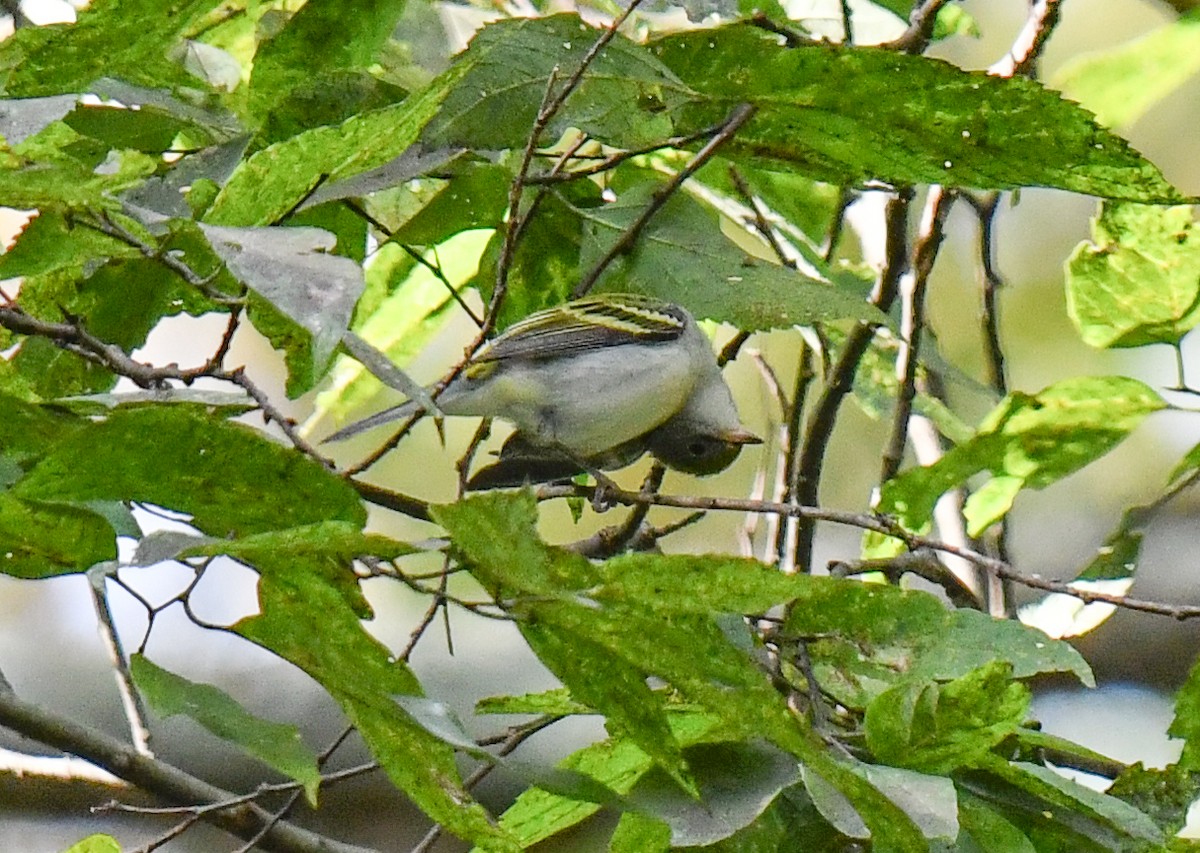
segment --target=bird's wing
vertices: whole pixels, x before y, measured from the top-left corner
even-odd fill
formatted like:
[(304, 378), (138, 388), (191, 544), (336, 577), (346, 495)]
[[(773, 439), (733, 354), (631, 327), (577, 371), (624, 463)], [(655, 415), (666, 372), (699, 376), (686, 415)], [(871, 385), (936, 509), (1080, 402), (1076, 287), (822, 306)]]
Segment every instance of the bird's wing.
[(476, 355), (473, 361), (480, 362), (533, 357), (539, 358), (554, 357), (632, 343), (660, 343), (676, 340), (684, 333), (689, 317), (679, 306), (644, 297), (624, 295), (577, 301), (539, 312), (511, 326)]

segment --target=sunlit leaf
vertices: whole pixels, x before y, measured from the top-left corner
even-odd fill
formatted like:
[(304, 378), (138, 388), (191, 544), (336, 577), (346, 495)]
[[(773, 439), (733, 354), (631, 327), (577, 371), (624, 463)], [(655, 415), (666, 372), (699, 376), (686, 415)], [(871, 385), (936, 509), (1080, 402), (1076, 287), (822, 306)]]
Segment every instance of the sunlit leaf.
[(1092, 224), (1093, 240), (1080, 244), (1067, 262), (1067, 310), (1083, 340), (1094, 347), (1133, 347), (1157, 342), (1175, 344), (1200, 321), (1200, 232), (1195, 231), (1191, 206), (1166, 207), (1106, 203)]

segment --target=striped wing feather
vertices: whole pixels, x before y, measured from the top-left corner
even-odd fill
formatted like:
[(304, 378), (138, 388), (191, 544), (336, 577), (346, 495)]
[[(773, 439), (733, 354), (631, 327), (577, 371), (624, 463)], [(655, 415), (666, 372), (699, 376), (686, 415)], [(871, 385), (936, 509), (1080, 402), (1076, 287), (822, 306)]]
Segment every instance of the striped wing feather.
[(536, 313), (513, 325), (476, 355), (474, 361), (479, 362), (521, 358), (547, 358), (633, 343), (656, 343), (673, 341), (684, 333), (688, 315), (678, 306), (641, 296), (623, 295), (576, 301)]

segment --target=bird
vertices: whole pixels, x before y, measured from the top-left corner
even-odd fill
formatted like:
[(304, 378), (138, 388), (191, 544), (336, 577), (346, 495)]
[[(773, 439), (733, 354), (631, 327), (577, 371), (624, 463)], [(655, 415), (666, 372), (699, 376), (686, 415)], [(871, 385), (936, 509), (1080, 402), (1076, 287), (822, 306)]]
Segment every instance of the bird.
[[(681, 305), (638, 294), (606, 294), (563, 304), (537, 312), (512, 325), (477, 351), (436, 400), (443, 414), (502, 418), (517, 428), (501, 450), (492, 472), (486, 467), (469, 482), (469, 488), (490, 488), (569, 477), (583, 470), (611, 470), (629, 465), (647, 451), (673, 469), (703, 476), (729, 467), (744, 446), (761, 440), (743, 425), (710, 343), (691, 314)], [(424, 410), (411, 400), (347, 426), (325, 440), (337, 441)]]

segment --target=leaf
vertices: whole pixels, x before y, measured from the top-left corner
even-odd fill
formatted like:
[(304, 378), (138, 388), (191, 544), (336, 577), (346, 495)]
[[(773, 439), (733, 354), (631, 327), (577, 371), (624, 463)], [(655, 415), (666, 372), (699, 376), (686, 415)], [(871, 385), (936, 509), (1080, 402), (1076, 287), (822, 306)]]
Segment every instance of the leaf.
[(46, 578), (64, 574), (84, 572), (97, 563), (115, 559), (117, 555), (115, 533), (109, 522), (99, 514), (82, 506), (63, 502), (28, 500), (0, 490), (0, 573), (19, 578)]
[[(1143, 383), (1130, 378), (1115, 376), (1065, 379), (1034, 395), (1014, 391), (980, 424), (975, 437), (953, 449), (931, 466), (909, 469), (884, 485), (878, 511), (895, 516), (909, 530), (920, 530), (930, 519), (935, 502), (947, 491), (961, 485), (980, 471), (991, 472), (992, 478), (970, 496), (965, 509), (971, 535), (976, 535), (1007, 513), (1018, 491), (1024, 488), (1043, 488), (1102, 456), (1126, 438), (1147, 415), (1166, 406), (1160, 396)], [(869, 552), (880, 556), (888, 551), (873, 544)], [(880, 537), (867, 537), (870, 543), (880, 543)]]
[(365, 630), (360, 622), (362, 597), (353, 573), (343, 566), (339, 577), (323, 562), (293, 555), (278, 558), (264, 548), (253, 564), (260, 571), (259, 598), (261, 613), (236, 623), (232, 630), (301, 668), (325, 688), (342, 709), (391, 780), (436, 822), (463, 838), (485, 844), (486, 849), (514, 853), (520, 849), (505, 830), (496, 827), (463, 786), (455, 765), (453, 749), (406, 713), (394, 699), (395, 695), (419, 696), (422, 690), (414, 673)]
[(1192, 667), (1184, 684), (1179, 690), (1175, 702), (1175, 715), (1167, 731), (1168, 735), (1184, 740), (1183, 750), (1178, 763), (1181, 768), (1194, 771), (1200, 770), (1200, 663)]
[[(750, 256), (721, 233), (717, 215), (686, 195), (675, 193), (641, 234), (634, 248), (615, 260), (599, 281), (598, 290), (641, 293), (684, 304), (698, 317), (726, 322), (748, 331), (809, 325), (823, 321), (849, 318), (885, 323), (887, 317), (866, 302), (862, 292), (842, 285), (822, 282), (776, 264)], [(622, 236), (641, 213), (655, 187), (645, 183), (602, 207), (578, 210), (584, 225), (580, 270), (590, 270)]]
[(1050, 639), (1040, 631), (1012, 620), (994, 618), (975, 610), (961, 609), (952, 612), (943, 630), (927, 638), (919, 656), (909, 671), (911, 677), (943, 680), (960, 678), (990, 661), (1001, 660), (1011, 665), (1013, 678), (1024, 679), (1046, 673), (1072, 673), (1086, 686), (1095, 687), (1095, 681), (1089, 666), (1077, 650), (1065, 641)]
[[(926, 839), (953, 839), (958, 831), (956, 793), (952, 781), (946, 778), (926, 775), (903, 769), (877, 765), (860, 764), (855, 767), (857, 774), (867, 780), (911, 819)], [(854, 806), (822, 777), (806, 767), (803, 771), (804, 784), (817, 809), (839, 832), (852, 838), (866, 839), (871, 836), (860, 810)]]
[[(1118, 526), (1107, 538), (1094, 557), (1069, 584), (1073, 589), (1119, 596), (1126, 594), (1131, 587), (1141, 554), (1143, 535), (1141, 524), (1145, 517), (1141, 507), (1133, 507), (1125, 512)], [(1037, 629), (1056, 639), (1082, 635), (1104, 623), (1117, 609), (1116, 605), (1099, 601), (1087, 603), (1075, 596), (1062, 593), (1052, 593), (1019, 608), (1018, 615), (1021, 622)]]
[(167, 53), (201, 17), (219, 4), (219, 0), (179, 0), (166, 15), (161, 4), (155, 0), (98, 0), (79, 12), (77, 23), (37, 27), (22, 27), (0, 46), (0, 71), (5, 89), (10, 95), (22, 97), (86, 92), (89, 84), (103, 76), (118, 77), (131, 83), (157, 87), (193, 83), (180, 66), (168, 59)]
[(906, 680), (884, 692), (868, 706), (865, 717), (865, 732), (868, 745), (879, 762), (933, 774), (946, 775), (963, 766), (972, 766), (978, 758), (1020, 728), (1028, 710), (1031, 696), (1029, 690), (1012, 679), (1012, 665), (998, 659), (943, 685), (933, 681)]
[(313, 359), (318, 370), (323, 368), (349, 326), (354, 307), (365, 285), (361, 266), (350, 259), (331, 254), (336, 241), (328, 231), (307, 227), (238, 228), (200, 224), (200, 228), (214, 249), (233, 275), (310, 333), (313, 338)]
[(457, 79), (453, 69), (420, 92), (411, 95), (401, 103), (357, 115), (339, 124), (315, 128), (262, 149), (240, 164), (206, 213), (204, 220), (213, 225), (259, 226), (275, 224), (320, 185), (349, 178), (382, 166), (397, 157), (414, 143), (420, 130), (436, 112), (444, 96)]
[(120, 846), (116, 839), (108, 835), (98, 834), (93, 834), (79, 841), (65, 849), (62, 853), (121, 853)]
[[(575, 800), (534, 788), (523, 791), (501, 817), (500, 825), (513, 833), (525, 848), (579, 823), (597, 812), (601, 807), (595, 803)], [(595, 743), (576, 751), (561, 762), (559, 767), (588, 775), (606, 787), (620, 794), (627, 794), (637, 781), (654, 766), (651, 758), (630, 740), (619, 738)], [(693, 712), (668, 715), (673, 737), (683, 745), (726, 740), (720, 734), (721, 728), (711, 716)], [(482, 853), (477, 849), (471, 853)]]
[(1132, 125), (1160, 101), (1181, 86), (1200, 69), (1200, 12), (1193, 11), (1184, 14), (1143, 36), (1105, 51), (1077, 56), (1065, 63), (1053, 76), (1052, 83), (1097, 115), (1097, 120), (1107, 126), (1117, 128)]
[(899, 186), (926, 183), (997, 190), (1038, 185), (1133, 201), (1178, 203), (1185, 199), (1125, 141), (1098, 126), (1088, 112), (1025, 77), (1003, 78), (963, 70), (940, 60), (873, 48), (847, 48), (825, 44), (786, 48), (773, 36), (740, 24), (667, 36), (651, 44), (651, 52), (699, 95), (678, 112), (677, 124), (688, 129), (716, 125), (738, 103), (754, 104), (759, 110), (723, 148), (723, 156), (759, 164), (792, 165), (817, 180), (856, 186), (875, 180)]
[(1037, 849), (1025, 834), (983, 800), (975, 797), (963, 791), (959, 793), (959, 819), (963, 834), (976, 844), (981, 853), (1037, 853)]
[(667, 783), (665, 777), (651, 773), (643, 777), (629, 794), (630, 801), (641, 811), (663, 821), (670, 827), (672, 846), (685, 847), (709, 845), (731, 836), (757, 819), (784, 789), (799, 780), (799, 766), (794, 758), (776, 749), (754, 744), (716, 744), (689, 750), (687, 758), (699, 792), (699, 800), (688, 796), (676, 786)]
[(136, 257), (137, 249), (88, 227), (74, 224), (61, 211), (43, 210), (29, 220), (11, 248), (0, 256), (0, 277), (5, 279), (23, 276), (35, 276), (66, 268), (80, 270), (89, 262), (94, 264), (98, 258), (119, 257)]
[[(1129, 842), (1163, 843), (1163, 834), (1147, 815), (1122, 800), (1094, 791), (1068, 779), (1051, 768), (1024, 762), (1008, 762), (996, 757), (990, 763), (988, 771), (1018, 789), (1025, 798), (1013, 811), (1029, 811), (1044, 819), (1044, 811), (1049, 810), (1069, 813), (1073, 817), (1069, 823), (1058, 823), (1051, 825), (1073, 831), (1105, 849), (1144, 849)], [(978, 795), (984, 795), (974, 784), (967, 786)], [(1028, 794), (1037, 799), (1031, 803)]]
[(320, 772), (315, 754), (305, 745), (299, 730), (296, 726), (267, 721), (250, 714), (235, 700), (226, 693), (213, 685), (193, 682), (159, 667), (140, 653), (130, 656), (130, 673), (139, 691), (151, 707), (163, 718), (184, 714), (215, 735), (234, 744), (272, 768), (302, 785), (309, 804), (315, 807), (320, 783)]
[(1177, 344), (1200, 320), (1200, 233), (1194, 232), (1191, 206), (1166, 207), (1105, 203), (1092, 223), (1092, 242), (1081, 242), (1067, 262), (1067, 311), (1085, 343), (1098, 348), (1141, 346), (1150, 343)]
[[(399, 246), (389, 243), (381, 247), (366, 270), (367, 294), (360, 302), (354, 326), (362, 337), (384, 352), (392, 362), (402, 368), (412, 361), (451, 317), (457, 306), (444, 284), (425, 265), (413, 264)], [(317, 396), (313, 414), (302, 428), (307, 435), (323, 417), (330, 415), (339, 420), (377, 395), (383, 386), (358, 360), (346, 358), (337, 361), (328, 382), (328, 388)], [(485, 232), (463, 232), (435, 249), (431, 257), (443, 260), (442, 272), (457, 290), (475, 273), (475, 263), (487, 237)], [(400, 282), (390, 279), (394, 274)], [(377, 301), (370, 299), (378, 293)]]
[(566, 688), (559, 688), (540, 693), (517, 696), (498, 696), (481, 699), (476, 703), (475, 710), (477, 714), (529, 714), (561, 716), (595, 714), (591, 708), (573, 699)]
[[(595, 569), (583, 556), (544, 545), (535, 535), (536, 505), (530, 492), (485, 495), (430, 509), (435, 519), (449, 531), (456, 553), (494, 597), (510, 601), (523, 631), (545, 662), (576, 697), (616, 720), (623, 731), (688, 789), (673, 743), (663, 740), (653, 706), (643, 698), (633, 703), (629, 694), (649, 676), (660, 677), (687, 699), (722, 721), (739, 739), (763, 738), (811, 766), (860, 808), (879, 846), (901, 850), (921, 850), (920, 834), (908, 818), (847, 766), (832, 757), (807, 724), (791, 712), (785, 700), (746, 651), (732, 643), (719, 623), (706, 613), (666, 615), (633, 602), (595, 602), (580, 594), (595, 581)], [(587, 649), (581, 666), (566, 653), (580, 647)]]
[(1200, 774), (1194, 769), (1177, 764), (1161, 769), (1147, 769), (1139, 762), (1125, 769), (1113, 782), (1106, 793), (1128, 803), (1151, 817), (1164, 832), (1173, 835), (1180, 832), (1187, 823), (1187, 815), (1190, 807), (1200, 793)]
[[(356, 3), (353, 14), (348, 14), (345, 5), (337, 0), (316, 0), (306, 3), (288, 19), (287, 24), (257, 46), (249, 86), (249, 108), (254, 115), (263, 116), (291, 91), (307, 83), (314, 77), (329, 71), (368, 69), (396, 28), (397, 22), (406, 5), (406, 0), (371, 0)], [(336, 41), (329, 38), (330, 32), (338, 32)]]
[[(443, 106), (422, 133), (422, 140), (433, 146), (454, 145), (486, 150), (523, 148), (551, 82), (561, 89), (603, 32), (585, 24), (576, 15), (555, 15), (547, 17), (500, 20), (481, 29), (452, 69), (460, 82), (447, 93)], [(690, 91), (644, 48), (618, 35), (599, 53), (561, 111), (551, 119), (544, 138), (547, 144), (572, 127), (610, 145), (639, 149), (673, 135), (672, 113), (686, 101)]]
[(169, 149), (177, 136), (185, 130), (208, 137), (202, 128), (166, 111), (152, 107), (135, 108), (79, 104), (63, 121), (78, 133), (101, 141), (111, 148), (130, 148), (146, 152), (161, 153)]
[(97, 499), (145, 502), (191, 515), (191, 523), (202, 532), (222, 537), (283, 529), (323, 521), (345, 521), (362, 526), (366, 516), (356, 493), (346, 483), (314, 461), (273, 442), (258, 430), (232, 423), (193, 405), (115, 410), (105, 419), (82, 427), (54, 446), (11, 491), (17, 497), (45, 501), (83, 501)]

